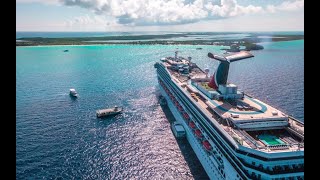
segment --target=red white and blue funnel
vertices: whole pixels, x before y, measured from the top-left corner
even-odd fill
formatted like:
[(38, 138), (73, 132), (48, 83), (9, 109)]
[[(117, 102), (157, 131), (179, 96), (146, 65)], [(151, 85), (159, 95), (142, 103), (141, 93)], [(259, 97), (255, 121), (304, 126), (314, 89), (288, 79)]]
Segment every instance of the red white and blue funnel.
[(217, 55), (211, 54), (213, 53), (208, 53), (208, 57), (220, 61), (220, 63), (213, 76), (212, 77), (212, 78), (208, 84), (208, 86), (214, 89), (218, 89), (219, 85), (226, 85), (227, 83), (229, 68), (231, 62), (248, 58), (252, 57), (254, 56), (250, 53), (246, 51), (242, 51), (238, 53), (234, 53), (223, 56)]

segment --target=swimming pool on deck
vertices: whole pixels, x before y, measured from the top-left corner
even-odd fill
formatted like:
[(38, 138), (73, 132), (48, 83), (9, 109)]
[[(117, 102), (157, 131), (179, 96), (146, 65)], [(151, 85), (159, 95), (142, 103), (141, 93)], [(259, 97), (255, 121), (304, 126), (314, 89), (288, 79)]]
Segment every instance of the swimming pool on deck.
[(285, 143), (275, 136), (273, 135), (266, 134), (262, 134), (258, 136), (258, 137), (265, 145), (270, 146), (285, 145)]

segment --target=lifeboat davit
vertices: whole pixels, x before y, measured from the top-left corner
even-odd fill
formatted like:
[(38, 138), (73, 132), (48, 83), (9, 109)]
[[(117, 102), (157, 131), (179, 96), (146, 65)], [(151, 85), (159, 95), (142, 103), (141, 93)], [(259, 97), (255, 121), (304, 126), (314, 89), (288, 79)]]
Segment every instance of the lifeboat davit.
[(190, 123), (189, 121), (189, 126), (193, 129), (196, 127), (194, 122), (192, 120)]
[(203, 141), (202, 143), (204, 147), (207, 151), (211, 151), (212, 150), (212, 146), (210, 144), (207, 140)]
[(195, 129), (195, 134), (198, 138), (202, 138), (203, 136), (203, 135), (199, 129), (197, 129), (196, 131)]

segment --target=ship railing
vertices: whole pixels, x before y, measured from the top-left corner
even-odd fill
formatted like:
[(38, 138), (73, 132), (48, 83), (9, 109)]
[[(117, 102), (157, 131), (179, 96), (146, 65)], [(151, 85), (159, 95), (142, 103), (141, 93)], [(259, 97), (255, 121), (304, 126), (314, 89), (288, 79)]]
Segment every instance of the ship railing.
[(286, 128), (288, 131), (289, 132), (294, 134), (303, 140), (304, 140), (304, 133), (302, 132), (298, 129), (290, 127), (286, 127)]
[(292, 116), (288, 116), (289, 119), (296, 122), (298, 124), (302, 126), (304, 126), (304, 122), (300, 121)]
[(254, 149), (262, 147), (257, 143), (256, 141), (255, 143), (255, 139), (254, 139), (248, 134), (244, 131), (242, 130), (233, 129), (233, 132), (242, 138), (250, 147)]
[(291, 137), (280, 137), (280, 139), (284, 141), (288, 144), (291, 145), (296, 145), (300, 143), (298, 142)]
[(267, 147), (271, 149), (269, 150), (279, 150), (288, 149), (289, 147), (289, 146), (285, 144), (280, 144), (282, 145), (271, 145)]
[(248, 137), (252, 142), (253, 140), (253, 143), (258, 147), (256, 148), (262, 149), (266, 149), (266, 147), (262, 146), (257, 143), (257, 140), (256, 140), (250, 135), (245, 131), (243, 130), (239, 131), (243, 133), (247, 136), (245, 137)]
[(245, 95), (251, 98), (253, 98), (253, 96), (248, 94), (249, 93), (244, 93)]
[(304, 135), (304, 132), (303, 132), (299, 129), (292, 126), (291, 127), (287, 127), (290, 129), (296, 132), (297, 133), (301, 134), (299, 135)]
[(289, 167), (289, 165), (281, 166), (275, 166), (271, 168), (270, 167), (266, 167), (266, 168), (262, 165), (256, 166), (248, 163), (244, 161), (241, 162), (245, 165), (245, 166), (258, 171), (268, 174), (272, 175), (279, 174), (291, 173), (304, 172), (304, 166), (303, 164), (298, 166), (299, 165), (295, 165), (294, 167)]

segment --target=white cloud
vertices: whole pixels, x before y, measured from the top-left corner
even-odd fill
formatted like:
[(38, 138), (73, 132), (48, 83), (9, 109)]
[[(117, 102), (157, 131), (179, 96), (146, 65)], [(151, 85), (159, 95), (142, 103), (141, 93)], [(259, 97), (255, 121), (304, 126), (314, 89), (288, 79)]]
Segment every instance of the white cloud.
[(262, 7), (258, 6), (248, 5), (250, 6), (242, 6), (238, 5), (236, 0), (221, 0), (221, 5), (213, 5), (212, 3), (208, 3), (206, 6), (206, 8), (210, 11), (211, 15), (211, 17), (230, 17), (248, 14), (259, 13), (264, 11)]
[(279, 5), (278, 6), (270, 5), (267, 6), (267, 10), (270, 12), (283, 11), (292, 11), (304, 9), (304, 0), (297, 0), (293, 1), (285, 1)]
[[(115, 19), (114, 23), (122, 24), (124, 25), (141, 26), (185, 24), (197, 22), (203, 20), (227, 18), (240, 16), (250, 14), (272, 13), (280, 11), (292, 11), (304, 9), (304, 0), (287, 0), (278, 5), (265, 5), (264, 7), (251, 5), (243, 6), (238, 3), (237, 0), (222, 0), (218, 3), (214, 0), (17, 0), (17, 2), (24, 3), (31, 2), (54, 3), (58, 4), (58, 2), (67, 6), (76, 6), (91, 10), (99, 16), (103, 16)], [(74, 19), (74, 25), (77, 20), (77, 24), (82, 23), (89, 23), (91, 17), (87, 16), (83, 16), (81, 21), (79, 18), (78, 20)], [(99, 22), (107, 24), (101, 20), (93, 19), (90, 21)]]
[(97, 16), (91, 16), (87, 14), (87, 15), (76, 17), (69, 19), (65, 21), (64, 25), (67, 30), (83, 31), (92, 30), (96, 30), (98, 31), (105, 30), (105, 27), (112, 25), (116, 26), (115, 21), (111, 21), (106, 19), (104, 16), (100, 16), (96, 15)]
[(304, 7), (304, 0), (286, 1), (277, 6), (272, 5), (268, 5), (265, 7), (249, 5), (247, 6), (240, 6), (236, 0), (221, 0), (220, 4), (216, 4), (209, 0), (90, 0), (62, 0), (63, 3), (68, 6), (78, 6), (92, 10), (97, 14), (109, 16), (116, 18), (119, 24), (134, 25), (160, 25), (181, 24), (185, 24), (207, 19), (214, 19), (225, 18), (250, 14), (269, 12), (295, 10)]
[(95, 24), (102, 24), (106, 23), (105, 19), (101, 17), (97, 16), (91, 17), (88, 15), (83, 15), (85, 16), (76, 17), (72, 19), (67, 21), (67, 24), (70, 26), (78, 25), (79, 26), (83, 26)]

